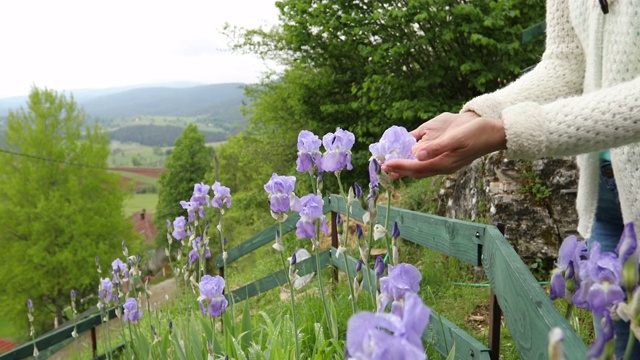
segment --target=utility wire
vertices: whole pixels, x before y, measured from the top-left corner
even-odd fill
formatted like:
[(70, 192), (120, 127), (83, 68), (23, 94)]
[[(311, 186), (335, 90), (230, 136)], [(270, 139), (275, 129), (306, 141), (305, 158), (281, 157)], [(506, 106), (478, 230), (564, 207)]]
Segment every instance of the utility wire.
[(107, 168), (90, 165), (78, 163), (69, 162), (67, 161), (41, 157), (33, 155), (16, 152), (4, 149), (0, 149), (0, 153), (5, 153), (11, 155), (24, 157), (38, 160), (43, 161), (58, 163), (66, 164), (67, 165), (83, 167), (99, 169), (104, 170), (110, 170)]

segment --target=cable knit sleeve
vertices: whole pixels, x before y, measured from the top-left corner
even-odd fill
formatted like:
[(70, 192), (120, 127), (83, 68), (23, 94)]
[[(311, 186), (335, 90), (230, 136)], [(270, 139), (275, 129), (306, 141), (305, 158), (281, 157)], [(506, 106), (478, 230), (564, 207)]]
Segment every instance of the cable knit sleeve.
[(473, 99), (463, 107), (462, 112), (473, 111), (484, 117), (491, 118), (502, 118), (502, 111), (508, 107), (526, 101), (530, 101), (542, 104), (548, 103), (557, 99), (582, 93), (585, 64), (583, 50), (569, 19), (568, 0), (548, 0), (546, 12), (547, 35), (546, 40), (546, 48), (541, 61), (534, 69), (506, 87), (495, 92), (483, 95)]
[(564, 156), (604, 150), (605, 149), (640, 142), (640, 76), (634, 80), (579, 96), (562, 99), (545, 105), (532, 102), (525, 102), (507, 108), (502, 112), (507, 140), (507, 156), (513, 158), (537, 158), (541, 156)]

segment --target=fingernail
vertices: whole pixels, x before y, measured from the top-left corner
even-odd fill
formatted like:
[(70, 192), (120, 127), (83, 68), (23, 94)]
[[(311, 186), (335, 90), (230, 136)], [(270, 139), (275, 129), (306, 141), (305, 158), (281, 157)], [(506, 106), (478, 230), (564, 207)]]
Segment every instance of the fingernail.
[(428, 155), (426, 150), (421, 150), (416, 154), (416, 158), (421, 161), (427, 160), (428, 159)]

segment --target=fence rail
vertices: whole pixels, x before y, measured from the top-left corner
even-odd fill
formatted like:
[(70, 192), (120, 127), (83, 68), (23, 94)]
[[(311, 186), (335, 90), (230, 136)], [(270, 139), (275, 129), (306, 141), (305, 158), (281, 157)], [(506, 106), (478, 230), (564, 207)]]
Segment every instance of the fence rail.
[[(585, 359), (587, 348), (565, 318), (557, 310), (531, 273), (499, 230), (494, 226), (462, 221), (391, 207), (389, 211), (389, 223), (397, 222), (403, 239), (418, 245), (427, 247), (474, 265), (482, 266), (488, 277), (498, 306), (504, 310), (504, 318), (521, 357), (525, 359), (547, 358), (547, 335), (551, 328), (560, 327), (565, 333), (564, 344), (567, 359)], [(431, 316), (430, 324), (423, 334), (423, 339), (429, 342), (442, 354), (448, 354), (451, 344), (456, 344), (455, 359), (497, 359), (499, 354), (496, 342), (491, 342), (492, 349), (477, 340), (444, 317), (434, 312)], [(287, 283), (286, 274), (280, 270), (226, 294), (228, 300), (237, 303)], [(273, 225), (228, 251), (228, 264), (274, 241), (277, 226)], [(35, 340), (38, 349), (43, 350), (70, 338), (74, 325), (70, 325)], [(329, 267), (342, 271), (346, 270), (344, 260), (336, 258), (336, 249), (333, 247), (320, 253), (320, 268)], [(324, 213), (347, 214), (343, 197), (332, 195), (325, 198)], [(25, 358), (33, 355), (33, 345), (29, 343), (0, 356), (0, 360)], [(76, 323), (78, 334), (88, 331), (102, 323), (101, 314), (95, 314)], [(312, 257), (299, 263), (295, 266), (301, 276), (317, 270), (316, 258)], [(299, 216), (293, 215), (283, 223), (283, 233), (294, 230)], [(362, 220), (365, 211), (355, 204), (351, 216), (356, 220)], [(356, 259), (346, 256), (350, 274), (355, 274)], [(364, 276), (364, 287), (366, 291), (375, 292), (375, 284), (369, 284), (369, 276)], [(386, 214), (387, 207), (380, 205), (378, 214)], [(221, 269), (223, 259), (218, 256), (216, 263)], [(109, 312), (110, 319), (116, 315), (112, 308)], [(497, 328), (493, 328), (489, 337), (495, 336)], [(332, 232), (336, 233), (335, 222), (332, 222)], [(493, 324), (500, 327), (499, 315), (497, 311), (498, 321)], [(379, 215), (378, 221), (385, 216)]]
[[(72, 338), (72, 334), (75, 325), (77, 334), (81, 335), (91, 330), (92, 340), (93, 356), (99, 358), (96, 352), (97, 348), (95, 338), (95, 328), (103, 323), (102, 314), (96, 313), (78, 321), (74, 324), (63, 326), (40, 337), (35, 340), (36, 348), (42, 353), (54, 347), (59, 344), (67, 341)], [(0, 354), (0, 360), (17, 360), (32, 357), (34, 352), (33, 342), (29, 342), (6, 353)], [(111, 308), (104, 314), (108, 319), (112, 319), (116, 317), (115, 308)]]

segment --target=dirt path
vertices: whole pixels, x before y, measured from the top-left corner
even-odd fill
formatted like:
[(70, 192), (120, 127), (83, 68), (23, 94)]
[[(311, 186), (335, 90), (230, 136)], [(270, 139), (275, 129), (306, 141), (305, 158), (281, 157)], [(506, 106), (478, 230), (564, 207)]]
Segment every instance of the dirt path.
[[(91, 336), (89, 330), (69, 345), (49, 357), (49, 359), (66, 359), (74, 356), (80, 353), (91, 353)], [(172, 278), (163, 281), (150, 287), (152, 293), (150, 297), (150, 308), (153, 309), (155, 305), (159, 306), (163, 303), (175, 297), (175, 280)], [(96, 327), (96, 337), (98, 342), (102, 341), (103, 337), (102, 332), (105, 326), (109, 326), (110, 334), (118, 333), (121, 319), (111, 319), (108, 323)], [(146, 299), (143, 295), (140, 306), (143, 310), (143, 316), (148, 316), (146, 303)], [(112, 345), (115, 345), (115, 341), (112, 341)]]

